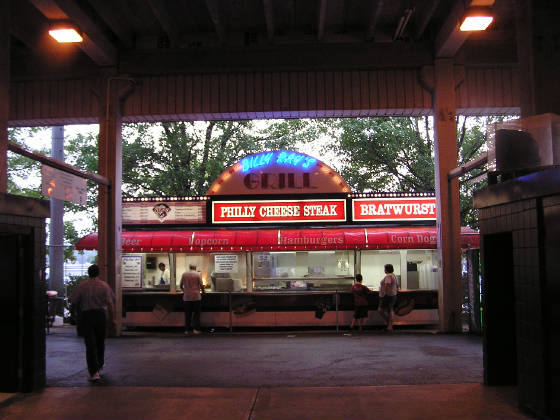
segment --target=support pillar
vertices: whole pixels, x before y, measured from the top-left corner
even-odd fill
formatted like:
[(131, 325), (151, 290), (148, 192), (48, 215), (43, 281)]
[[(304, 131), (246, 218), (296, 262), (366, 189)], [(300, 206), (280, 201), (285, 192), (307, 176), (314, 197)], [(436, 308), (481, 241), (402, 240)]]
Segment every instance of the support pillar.
[(518, 0), (515, 9), (517, 13), (516, 21), (517, 43), (520, 77), (520, 90), (521, 118), (546, 113), (555, 113), (560, 114), (560, 84), (557, 77), (560, 73), (560, 34), (558, 30), (558, 23), (560, 19), (560, 7), (559, 2), (527, 0)]
[(2, 1), (0, 4), (0, 193), (7, 193), (7, 150), (8, 134), (7, 130), (9, 115), (9, 95), (10, 71), (10, 1)]
[(116, 299), (115, 312), (112, 316), (116, 326), (116, 331), (111, 331), (112, 335), (120, 335), (122, 323), (121, 257), (122, 215), (121, 211), (122, 155), (122, 122), (121, 109), (118, 93), (118, 81), (107, 74), (102, 80), (101, 86), (99, 146), (98, 152), (99, 164), (99, 174), (109, 179), (110, 186), (99, 184), (98, 221), (98, 261), (101, 279), (106, 280), (115, 293)]
[(434, 109), (435, 146), (435, 185), (437, 205), (437, 224), (438, 248), (441, 264), (438, 299), (440, 332), (458, 332), (462, 331), (461, 318), (461, 301), (462, 291), (461, 287), (460, 234), (460, 215), (458, 178), (448, 181), (448, 172), (458, 166), (455, 93), (455, 85), (453, 63), (453, 59), (435, 59), (435, 66)]
[[(59, 297), (64, 295), (63, 269), (64, 263), (64, 224), (63, 220), (64, 210), (64, 201), (50, 197), (50, 201), (49, 247), (49, 289), (57, 291)], [(52, 126), (51, 158), (52, 157), (60, 161), (64, 161), (64, 126)], [(57, 315), (62, 311), (62, 307), (56, 307)]]

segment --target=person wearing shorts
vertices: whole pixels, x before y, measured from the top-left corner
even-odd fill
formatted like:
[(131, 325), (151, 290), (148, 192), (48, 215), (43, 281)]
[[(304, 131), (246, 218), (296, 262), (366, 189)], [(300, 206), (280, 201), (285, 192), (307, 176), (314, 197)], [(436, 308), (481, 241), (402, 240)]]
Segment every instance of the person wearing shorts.
[(367, 287), (362, 284), (362, 274), (356, 274), (355, 278), (355, 282), (351, 289), (354, 297), (354, 305), (355, 309), (353, 318), (350, 326), (350, 330), (354, 329), (355, 325), (357, 324), (360, 331), (361, 331), (364, 323), (368, 316), (368, 301), (367, 296), (373, 292)]
[(394, 306), (396, 302), (398, 289), (398, 284), (396, 276), (393, 274), (394, 270), (392, 264), (387, 264), (384, 266), (385, 276), (380, 284), (379, 295), (379, 304), (378, 311), (383, 318), (386, 324), (386, 331), (393, 331)]

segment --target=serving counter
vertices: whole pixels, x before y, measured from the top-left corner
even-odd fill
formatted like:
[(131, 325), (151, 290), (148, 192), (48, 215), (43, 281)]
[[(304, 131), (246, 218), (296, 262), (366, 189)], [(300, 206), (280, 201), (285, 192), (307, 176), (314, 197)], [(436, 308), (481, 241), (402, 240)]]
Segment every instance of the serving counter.
[[(352, 318), (354, 306), (352, 292), (346, 291), (302, 291), (220, 292), (207, 292), (202, 297), (202, 311), (201, 318), (202, 328), (225, 328), (231, 330), (237, 327), (329, 327), (337, 328), (349, 326)], [(159, 326), (180, 327), (184, 325), (184, 319), (181, 293), (139, 290), (123, 292), (123, 327), (154, 327)], [(438, 300), (438, 290), (403, 290), (399, 292), (396, 307), (395, 325), (424, 325), (437, 324), (438, 320), (437, 304)], [(369, 317), (365, 325), (383, 325), (383, 320), (376, 310), (379, 302), (378, 291), (369, 295)]]

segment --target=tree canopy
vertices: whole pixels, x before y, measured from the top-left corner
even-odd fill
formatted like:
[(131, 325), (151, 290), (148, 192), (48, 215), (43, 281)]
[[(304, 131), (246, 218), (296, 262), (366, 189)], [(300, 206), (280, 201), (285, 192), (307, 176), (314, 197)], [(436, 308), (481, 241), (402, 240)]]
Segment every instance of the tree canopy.
[[(435, 190), (434, 153), (433, 130), (431, 118), (425, 117), (387, 117), (385, 118), (351, 118), (324, 120), (324, 129), (333, 133), (331, 139), (324, 144), (321, 152), (337, 157), (333, 165), (354, 191), (363, 192), (374, 191), (423, 192)], [(485, 126), (498, 120), (492, 117), (478, 118), (457, 117), (458, 159), (458, 167), (486, 152)], [(472, 206), (472, 194), (474, 190), (484, 187), (484, 183), (460, 182), (460, 204), (462, 225), (476, 228), (478, 224), (476, 213)], [(475, 176), (481, 174), (482, 170), (474, 171)]]
[[(259, 121), (222, 121), (145, 124), (128, 124), (123, 127), (123, 156), (122, 189), (124, 197), (149, 196), (202, 196), (222, 171), (246, 155), (274, 149), (294, 149), (313, 154), (337, 170), (355, 192), (386, 191), (413, 192), (434, 191), (434, 156), (432, 119), (427, 117), (388, 117), (384, 118), (351, 118)], [(496, 120), (491, 118), (475, 118), (457, 117), (459, 166), (475, 158), (485, 151), (485, 125)], [(88, 171), (97, 172), (97, 134), (76, 134), (65, 140), (66, 162)], [(40, 191), (19, 182), (37, 172), (39, 167), (35, 161), (12, 154), (9, 158), (9, 192), (39, 197)], [(461, 220), (464, 225), (477, 226), (477, 218), (471, 203), (472, 192), (482, 184), (462, 182), (460, 186), (461, 198)], [(88, 180), (88, 201), (86, 207), (66, 202), (66, 210), (72, 212), (86, 212), (89, 219), (96, 225), (97, 217), (97, 186)], [(10, 140), (22, 143), (21, 138), (25, 133), (19, 129), (10, 130)]]

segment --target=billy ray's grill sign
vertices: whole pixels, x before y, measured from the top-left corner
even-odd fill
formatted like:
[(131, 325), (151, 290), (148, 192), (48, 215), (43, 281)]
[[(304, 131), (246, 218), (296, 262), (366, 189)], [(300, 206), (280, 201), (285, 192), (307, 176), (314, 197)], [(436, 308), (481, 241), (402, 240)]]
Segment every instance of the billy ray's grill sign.
[(332, 199), (330, 200), (275, 200), (253, 201), (214, 201), (212, 204), (212, 223), (223, 223), (227, 224), (236, 223), (268, 223), (327, 222), (346, 222), (346, 201), (343, 199)]
[(352, 200), (352, 216), (354, 221), (425, 221), (436, 220), (436, 199), (433, 197), (413, 197), (385, 198), (360, 198)]

